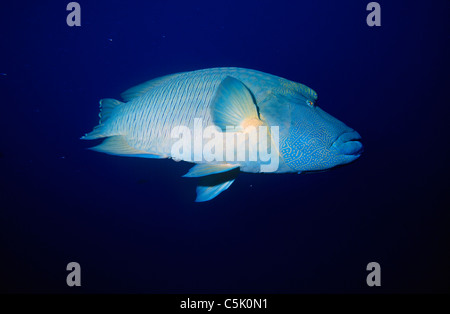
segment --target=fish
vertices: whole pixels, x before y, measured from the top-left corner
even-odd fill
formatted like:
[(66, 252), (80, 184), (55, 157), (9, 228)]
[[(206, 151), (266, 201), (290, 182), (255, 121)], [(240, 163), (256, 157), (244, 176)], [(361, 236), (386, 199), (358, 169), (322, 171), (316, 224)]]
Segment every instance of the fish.
[(102, 143), (89, 149), (94, 151), (119, 156), (184, 161), (196, 164), (183, 177), (198, 178), (196, 202), (210, 201), (229, 188), (240, 172), (255, 173), (306, 173), (323, 171), (351, 163), (360, 157), (363, 151), (360, 134), (317, 106), (318, 94), (308, 86), (274, 75), (255, 70), (233, 67), (223, 67), (184, 72), (159, 77), (131, 88), (121, 94), (123, 101), (107, 98), (100, 100), (99, 124), (89, 133), (80, 138), (86, 140), (104, 139)]

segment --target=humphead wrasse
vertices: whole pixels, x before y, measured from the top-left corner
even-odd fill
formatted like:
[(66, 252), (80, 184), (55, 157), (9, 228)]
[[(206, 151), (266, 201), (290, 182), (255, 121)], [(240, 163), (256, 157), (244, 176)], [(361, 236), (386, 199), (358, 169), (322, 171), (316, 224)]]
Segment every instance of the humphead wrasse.
[(316, 106), (317, 93), (305, 85), (272, 75), (253, 70), (240, 68), (213, 68), (164, 76), (131, 88), (122, 94), (123, 102), (112, 99), (101, 99), (100, 104), (100, 123), (92, 131), (81, 138), (88, 140), (106, 138), (101, 144), (90, 149), (112, 155), (149, 158), (169, 158), (197, 163), (184, 177), (199, 177), (196, 202), (211, 200), (229, 187), (234, 181), (240, 171), (255, 173), (296, 173), (321, 171), (352, 162), (360, 156), (363, 148), (360, 135), (354, 130)]

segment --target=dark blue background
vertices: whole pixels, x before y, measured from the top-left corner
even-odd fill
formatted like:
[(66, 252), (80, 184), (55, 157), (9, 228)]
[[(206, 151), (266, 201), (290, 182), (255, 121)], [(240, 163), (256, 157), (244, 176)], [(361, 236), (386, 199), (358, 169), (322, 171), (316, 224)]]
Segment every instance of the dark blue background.
[[(279, 293), (330, 292), (449, 292), (449, 131), (449, 1), (381, 1), (383, 26), (373, 28), (366, 26), (366, 1), (81, 1), (81, 27), (66, 26), (66, 1), (0, 2), (0, 73), (0, 129), (0, 292), (18, 292)], [(180, 178), (192, 165), (182, 162), (115, 157), (84, 150), (96, 143), (78, 140), (98, 122), (98, 100), (107, 97), (117, 98), (127, 88), (165, 74), (220, 66), (236, 66), (260, 70), (309, 85), (319, 93), (319, 106), (361, 133), (366, 152), (356, 163), (328, 172), (311, 175), (269, 175), (241, 174), (231, 188), (209, 203), (194, 203), (196, 180)], [(366, 264), (374, 260), (382, 265), (382, 287), (369, 289), (366, 284)], [(74, 260), (82, 265), (82, 287), (67, 288), (65, 266)]]

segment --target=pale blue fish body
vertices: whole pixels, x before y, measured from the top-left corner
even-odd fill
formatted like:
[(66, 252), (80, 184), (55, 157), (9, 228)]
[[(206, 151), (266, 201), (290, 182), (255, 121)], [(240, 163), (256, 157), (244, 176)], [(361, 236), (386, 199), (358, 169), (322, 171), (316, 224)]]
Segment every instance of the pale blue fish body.
[[(172, 154), (172, 148), (177, 139), (172, 136), (172, 132), (176, 126), (184, 126), (193, 131), (195, 121), (201, 121), (203, 127), (214, 125), (225, 134), (225, 126), (238, 126), (248, 120), (256, 126), (278, 127), (279, 135), (275, 142), (274, 135), (269, 132), (268, 140), (277, 154), (277, 167), (269, 172), (282, 173), (324, 170), (353, 161), (358, 158), (362, 149), (359, 134), (340, 121), (327, 114), (315, 105), (317, 94), (309, 87), (286, 79), (254, 70), (239, 68), (213, 68), (164, 76), (131, 88), (122, 94), (126, 104), (109, 98), (101, 101), (100, 124), (83, 139), (108, 138), (93, 150), (116, 155), (152, 158), (176, 158)], [(197, 201), (204, 201), (212, 199), (230, 186), (239, 171), (250, 172), (261, 172), (260, 161), (238, 161), (234, 160), (210, 161), (196, 159), (197, 164), (186, 176), (201, 177), (197, 193)], [(193, 149), (191, 155), (183, 160), (192, 162), (195, 158)]]

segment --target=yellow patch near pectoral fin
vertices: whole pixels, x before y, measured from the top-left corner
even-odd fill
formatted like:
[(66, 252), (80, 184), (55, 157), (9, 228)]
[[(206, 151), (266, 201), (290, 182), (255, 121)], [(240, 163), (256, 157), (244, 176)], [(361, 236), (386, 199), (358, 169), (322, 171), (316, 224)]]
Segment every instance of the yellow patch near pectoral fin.
[(244, 131), (250, 127), (254, 127), (256, 128), (264, 124), (260, 119), (256, 118), (247, 118), (241, 123), (241, 127), (242, 127)]
[(160, 159), (169, 157), (167, 156), (154, 154), (139, 150), (132, 147), (128, 144), (124, 136), (113, 136), (104, 140), (100, 145), (88, 149), (112, 155), (131, 157), (151, 158)]
[(240, 81), (232, 77), (226, 77), (221, 83), (218, 88), (211, 103), (211, 111), (213, 123), (226, 132), (226, 126), (232, 126), (236, 129), (233, 131), (238, 131), (243, 130), (249, 126), (258, 126), (263, 124), (259, 117), (258, 109), (255, 103), (252, 95), (248, 88)]

